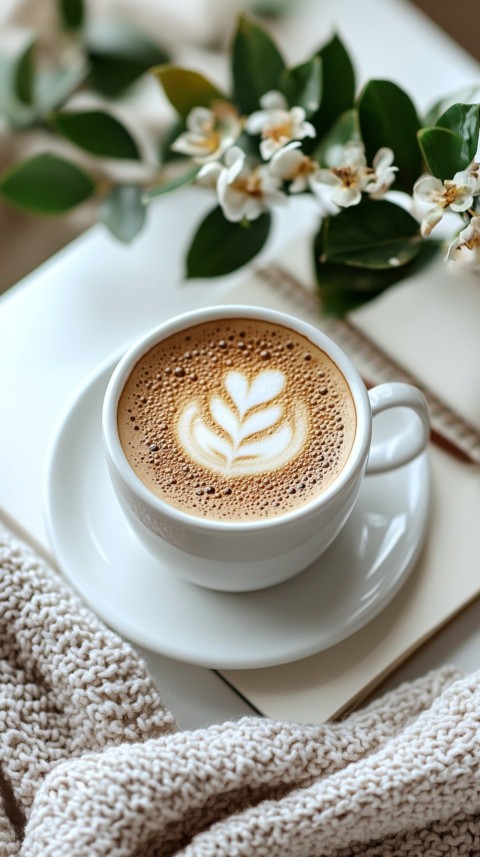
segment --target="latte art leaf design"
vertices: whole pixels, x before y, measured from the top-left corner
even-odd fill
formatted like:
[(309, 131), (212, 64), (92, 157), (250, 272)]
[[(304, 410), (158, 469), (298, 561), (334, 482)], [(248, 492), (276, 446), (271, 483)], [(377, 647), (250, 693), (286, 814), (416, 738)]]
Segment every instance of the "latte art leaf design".
[(241, 371), (230, 371), (225, 378), (225, 386), (233, 402), (242, 416), (249, 410), (258, 405), (263, 404), (277, 397), (284, 389), (286, 382), (285, 374), (278, 370), (265, 370), (258, 374), (251, 383)]
[(178, 438), (185, 451), (195, 462), (226, 476), (238, 476), (266, 472), (285, 464), (298, 454), (304, 444), (308, 430), (307, 408), (300, 402), (296, 402), (291, 415), (280, 398), (286, 387), (286, 378), (283, 372), (276, 370), (264, 370), (251, 379), (242, 372), (234, 370), (227, 373), (223, 382), (225, 390), (212, 396), (209, 402), (208, 415), (202, 412), (202, 406), (195, 400), (186, 405), (179, 418), (177, 430)]

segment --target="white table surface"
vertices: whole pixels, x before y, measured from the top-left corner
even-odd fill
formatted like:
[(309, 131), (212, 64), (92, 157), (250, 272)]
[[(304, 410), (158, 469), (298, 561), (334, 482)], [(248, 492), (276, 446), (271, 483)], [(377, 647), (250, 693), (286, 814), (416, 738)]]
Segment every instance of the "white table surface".
[[(244, 270), (217, 281), (183, 281), (183, 253), (202, 213), (212, 205), (209, 194), (189, 188), (155, 203), (150, 209), (148, 226), (132, 246), (125, 247), (111, 239), (101, 226), (94, 227), (6, 293), (0, 300), (0, 398), (3, 404), (0, 434), (0, 506), (42, 546), (49, 547), (43, 519), (43, 496), (46, 462), (53, 432), (76, 387), (109, 354), (161, 320), (189, 308), (222, 302), (222, 297), (246, 275)], [(297, 63), (337, 29), (355, 57), (360, 84), (372, 76), (394, 79), (409, 91), (422, 110), (438, 97), (478, 82), (478, 64), (405, 0), (308, 0), (298, 4), (295, 16), (274, 24), (275, 34), (289, 60)], [(250, 707), (213, 672), (142, 651), (170, 706), (186, 729), (251, 712)], [(480, 604), (474, 603), (389, 678), (389, 686), (449, 660), (469, 672), (477, 667), (480, 641)], [(281, 212), (273, 235), (261, 259), (273, 259), (282, 247), (311, 224), (311, 210), (299, 204), (297, 213)]]

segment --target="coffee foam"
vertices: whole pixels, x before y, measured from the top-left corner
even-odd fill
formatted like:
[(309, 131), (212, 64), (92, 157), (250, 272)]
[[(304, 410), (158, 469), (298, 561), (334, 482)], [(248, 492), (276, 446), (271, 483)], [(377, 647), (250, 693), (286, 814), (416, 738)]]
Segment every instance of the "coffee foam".
[(118, 426), (122, 445), (130, 464), (147, 487), (164, 500), (195, 515), (222, 520), (254, 520), (286, 513), (314, 498), (337, 478), (348, 458), (355, 434), (356, 419), (353, 399), (343, 375), (327, 355), (302, 336), (278, 324), (242, 319), (229, 319), (197, 325), (172, 336), (150, 350), (135, 366), (122, 393), (118, 410)]
[(288, 381), (285, 373), (278, 370), (263, 370), (251, 377), (243, 371), (236, 370), (225, 373), (220, 394), (212, 394), (208, 402), (208, 411), (203, 413), (201, 401), (193, 399), (185, 405), (177, 424), (177, 442), (195, 463), (226, 477), (259, 476), (264, 473), (281, 468), (300, 453), (307, 440), (308, 432), (308, 411), (300, 399), (294, 409), (281, 399)]

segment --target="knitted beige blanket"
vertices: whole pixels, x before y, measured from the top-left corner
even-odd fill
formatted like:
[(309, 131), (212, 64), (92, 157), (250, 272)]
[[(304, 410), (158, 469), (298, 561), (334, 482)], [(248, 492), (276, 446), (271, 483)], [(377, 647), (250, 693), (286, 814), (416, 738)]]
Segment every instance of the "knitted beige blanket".
[(166, 857), (171, 854), (186, 857), (346, 857), (353, 854), (368, 857), (432, 857), (480, 854), (480, 676), (464, 678), (449, 667), (403, 687), (338, 723), (302, 725), (253, 716), (191, 732), (179, 731), (163, 704), (143, 662), (124, 641), (106, 628), (29, 548), (1, 528), (0, 539), (0, 857)]

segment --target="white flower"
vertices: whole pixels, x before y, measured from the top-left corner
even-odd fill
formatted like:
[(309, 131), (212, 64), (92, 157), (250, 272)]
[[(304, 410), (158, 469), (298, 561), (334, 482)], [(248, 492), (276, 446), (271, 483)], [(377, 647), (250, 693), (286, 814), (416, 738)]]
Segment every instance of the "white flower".
[(289, 188), (291, 193), (299, 193), (311, 188), (312, 179), (318, 168), (318, 164), (300, 150), (301, 143), (297, 141), (293, 141), (277, 151), (273, 156), (269, 164), (269, 169), (272, 174), (279, 177), (284, 181), (291, 181)]
[(352, 141), (343, 146), (336, 148), (332, 154), (331, 167), (317, 170), (312, 179), (311, 187), (319, 203), (323, 214), (335, 214), (342, 208), (358, 204), (361, 199), (362, 192), (367, 190), (369, 184), (375, 177), (374, 170), (368, 168), (363, 143)]
[(305, 112), (303, 108), (296, 106), (289, 110), (286, 100), (280, 92), (270, 91), (260, 98), (260, 104), (263, 109), (255, 112), (248, 117), (245, 125), (247, 132), (253, 135), (261, 134), (260, 152), (264, 160), (269, 160), (276, 151), (293, 140), (300, 140), (306, 137), (314, 138), (316, 134), (315, 129), (311, 123), (305, 121)]
[(460, 259), (468, 263), (476, 265), (480, 264), (480, 216), (477, 215), (472, 217), (467, 226), (460, 232), (458, 236), (451, 244), (445, 258), (446, 262), (454, 261)]
[(192, 157), (200, 163), (220, 158), (227, 149), (234, 144), (241, 131), (241, 121), (235, 108), (227, 102), (220, 100), (211, 103), (211, 108), (201, 107), (192, 108), (186, 119), (187, 131), (179, 136), (171, 146), (172, 150)]
[(204, 186), (214, 188), (216, 187), (219, 176), (224, 168), (220, 162), (216, 161), (206, 163), (202, 166), (196, 177), (196, 182)]
[(252, 167), (247, 162), (245, 153), (238, 147), (234, 146), (228, 150), (225, 156), (225, 167), (218, 164), (206, 164), (199, 173), (199, 178), (215, 181), (219, 201), (226, 219), (232, 222), (238, 222), (244, 219), (255, 220), (273, 204), (282, 204), (286, 202), (286, 195), (280, 191), (281, 178), (271, 174), (266, 165), (256, 165)]
[(337, 214), (341, 208), (350, 207), (359, 203), (364, 192), (377, 199), (383, 196), (394, 180), (398, 168), (393, 165), (394, 153), (390, 148), (384, 147), (378, 150), (373, 160), (372, 167), (368, 167), (363, 143), (359, 141), (351, 141), (343, 145), (333, 146), (329, 153), (328, 168), (319, 169), (310, 177), (309, 184), (324, 215)]
[(378, 199), (382, 197), (394, 181), (396, 172), (399, 168), (393, 165), (394, 155), (393, 150), (387, 147), (382, 147), (377, 152), (372, 163), (373, 175), (366, 188), (366, 192), (374, 199)]
[(480, 163), (473, 161), (465, 170), (457, 173), (454, 179), (457, 184), (463, 184), (468, 185), (471, 187), (474, 197), (480, 193)]
[(478, 179), (478, 172), (473, 168), (479, 166), (473, 163), (467, 170), (457, 173), (452, 180), (443, 181), (430, 175), (423, 176), (415, 183), (413, 191), (414, 199), (427, 205), (429, 209), (421, 224), (421, 232), (424, 237), (428, 237), (435, 226), (439, 223), (447, 209), (457, 212), (467, 211), (473, 204), (473, 198), (480, 190)]

